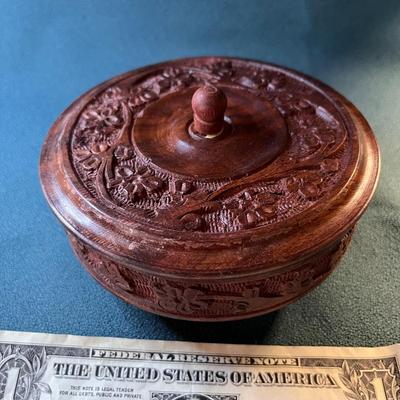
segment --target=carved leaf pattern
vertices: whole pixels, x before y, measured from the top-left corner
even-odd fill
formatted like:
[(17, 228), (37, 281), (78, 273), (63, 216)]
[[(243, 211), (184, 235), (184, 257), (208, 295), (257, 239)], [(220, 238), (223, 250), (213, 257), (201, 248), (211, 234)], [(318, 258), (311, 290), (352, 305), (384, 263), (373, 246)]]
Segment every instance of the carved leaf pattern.
[[(78, 119), (72, 136), (71, 147), (73, 163), (78, 175), (93, 197), (111, 206), (116, 204), (140, 220), (163, 225), (173, 229), (219, 233), (232, 232), (277, 223), (293, 216), (311, 207), (328, 194), (339, 180), (347, 162), (348, 140), (343, 124), (328, 100), (316, 94), (312, 89), (283, 73), (272, 69), (253, 67), (245, 69), (229, 61), (219, 61), (205, 65), (191, 65), (158, 71), (138, 83), (120, 83), (109, 88), (94, 98), (85, 108)], [(234, 182), (222, 181), (214, 182), (189, 179), (185, 181), (166, 171), (155, 170), (146, 159), (137, 154), (129, 136), (132, 123), (147, 105), (158, 100), (161, 96), (183, 88), (211, 82), (217, 82), (244, 87), (271, 101), (285, 118), (290, 134), (291, 145), (281, 157), (269, 166), (269, 175), (251, 176), (241, 180), (237, 187)]]
[(164, 280), (154, 287), (154, 292), (156, 295), (159, 306), (166, 311), (183, 314), (191, 314), (194, 312), (207, 309), (208, 305), (204, 298), (204, 293), (200, 290), (192, 288), (185, 288), (171, 285)]
[[(338, 260), (343, 253), (350, 240), (351, 230), (330, 254), (324, 255), (304, 264), (299, 265), (293, 270), (259, 280), (232, 283), (232, 282), (198, 283), (194, 284), (180, 281), (180, 279), (166, 279), (156, 276), (143, 274), (118, 264), (84, 244), (73, 236), (69, 235), (72, 244), (78, 256), (91, 273), (102, 283), (112, 291), (132, 303), (144, 306), (153, 310), (173, 315), (208, 316), (231, 316), (246, 312), (254, 312), (266, 308), (271, 300), (277, 304), (298, 295), (315, 286), (328, 274), (332, 267), (332, 260)], [(345, 373), (344, 377), (351, 382), (348, 372), (344, 364)]]

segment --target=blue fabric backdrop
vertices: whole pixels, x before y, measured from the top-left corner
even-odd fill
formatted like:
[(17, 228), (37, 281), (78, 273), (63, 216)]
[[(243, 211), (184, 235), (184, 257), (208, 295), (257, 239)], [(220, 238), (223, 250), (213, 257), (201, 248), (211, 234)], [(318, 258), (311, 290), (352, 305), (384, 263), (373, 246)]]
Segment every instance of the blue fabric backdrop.
[[(399, 188), (400, 118), (400, 1), (285, 0), (275, 1), (144, 1), (88, 1), (0, 0), (0, 288), (0, 329), (143, 338), (281, 344), (375, 345), (400, 341), (400, 278), (399, 274), (400, 198)], [(41, 145), (49, 127), (57, 116), (73, 99), (94, 85), (114, 75), (143, 65), (177, 57), (209, 54), (233, 55), (264, 60), (286, 65), (316, 76), (339, 90), (358, 106), (368, 119), (378, 138), (383, 160), (381, 181), (375, 198), (359, 225), (349, 252), (337, 270), (323, 285), (300, 301), (279, 312), (249, 321), (223, 324), (196, 324), (165, 319), (145, 313), (122, 302), (98, 286), (81, 268), (70, 250), (64, 232), (47, 206), (41, 192), (38, 177), (38, 162)]]

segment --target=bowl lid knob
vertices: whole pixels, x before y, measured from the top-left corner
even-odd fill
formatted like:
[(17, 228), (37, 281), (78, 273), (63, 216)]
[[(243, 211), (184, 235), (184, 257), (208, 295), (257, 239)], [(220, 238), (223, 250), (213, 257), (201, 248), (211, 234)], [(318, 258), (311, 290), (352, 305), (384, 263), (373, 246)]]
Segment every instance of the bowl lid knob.
[(204, 137), (214, 137), (219, 135), (224, 130), (224, 116), (227, 106), (227, 98), (224, 92), (220, 89), (213, 85), (208, 84), (200, 87), (193, 95), (191, 103), (193, 111), (193, 132)]

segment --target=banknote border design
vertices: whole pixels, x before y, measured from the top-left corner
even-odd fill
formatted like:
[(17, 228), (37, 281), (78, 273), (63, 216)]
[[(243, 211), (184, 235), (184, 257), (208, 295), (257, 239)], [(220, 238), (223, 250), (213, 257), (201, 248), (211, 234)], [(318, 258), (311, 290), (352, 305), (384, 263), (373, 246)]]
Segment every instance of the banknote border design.
[(90, 349), (84, 348), (65, 346), (45, 346), (37, 344), (9, 343), (4, 343), (0, 342), (0, 400), (4, 397), (7, 376), (4, 370), (8, 367), (16, 366), (21, 368), (19, 379), (20, 384), (17, 387), (15, 395), (17, 399), (23, 400), (30, 399), (39, 399), (41, 393), (51, 394), (51, 389), (48, 384), (41, 380), (46, 370), (49, 356), (77, 357), (81, 358), (90, 357)]
[[(337, 368), (341, 370), (339, 377), (345, 389), (344, 393), (348, 400), (371, 400), (376, 399), (376, 395), (370, 384), (376, 379), (381, 379), (387, 400), (400, 400), (400, 377), (398, 360), (395, 356), (378, 358), (362, 357), (357, 359), (353, 358), (303, 357), (292, 357), (298, 361), (293, 367), (308, 367)], [(101, 349), (107, 351), (107, 346), (103, 349), (99, 346), (91, 347), (42, 345), (13, 342), (4, 343), (0, 342), (0, 399), (5, 389), (6, 373), (4, 369), (8, 363), (20, 363), (22, 372), (17, 390), (19, 398), (23, 400), (30, 398), (40, 398), (40, 392), (50, 393), (51, 389), (41, 379), (46, 369), (46, 364), (49, 356), (89, 358), (99, 358), (92, 357), (94, 349)], [(205, 352), (187, 352), (177, 351), (176, 354), (199, 355), (205, 355)], [(237, 366), (258, 367), (262, 366), (251, 364), (236, 364)], [(206, 355), (223, 357), (228, 355), (208, 353)], [(152, 353), (152, 350), (136, 350), (137, 352)], [(153, 362), (171, 362), (171, 360), (153, 360)], [(207, 363), (214, 365), (224, 365), (223, 363)], [(289, 357), (274, 357), (276, 359), (284, 359)], [(153, 353), (161, 353), (154, 349)], [(225, 365), (232, 366), (232, 362)], [(236, 355), (234, 357), (247, 357)], [(290, 368), (291, 364), (284, 367)], [(172, 355), (175, 352), (167, 352)]]

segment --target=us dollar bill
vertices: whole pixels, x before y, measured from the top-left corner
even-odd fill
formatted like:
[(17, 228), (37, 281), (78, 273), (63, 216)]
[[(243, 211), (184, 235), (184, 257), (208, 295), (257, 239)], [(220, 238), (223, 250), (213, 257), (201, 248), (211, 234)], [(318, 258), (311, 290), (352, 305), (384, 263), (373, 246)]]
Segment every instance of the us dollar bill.
[(376, 348), (293, 347), (207, 344), (195, 343), (120, 339), (0, 331), (0, 400), (46, 400), (50, 399), (71, 400), (93, 399), (194, 400), (300, 399), (387, 400), (400, 400), (399, 384), (400, 380), (399, 369), (400, 345)]

